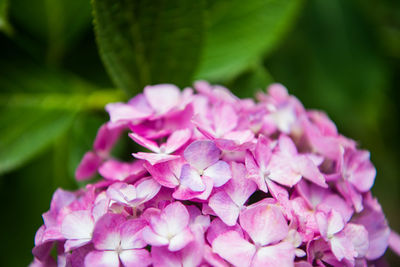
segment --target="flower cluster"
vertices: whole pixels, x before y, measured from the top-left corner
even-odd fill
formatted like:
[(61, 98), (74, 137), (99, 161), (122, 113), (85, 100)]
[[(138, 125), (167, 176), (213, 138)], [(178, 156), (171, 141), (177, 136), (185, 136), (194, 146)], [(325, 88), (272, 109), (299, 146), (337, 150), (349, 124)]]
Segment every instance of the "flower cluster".
[[(54, 194), (49, 211), (43, 214), (44, 225), (36, 232), (33, 266), (54, 266), (57, 260), (59, 266), (152, 266), (156, 267), (235, 266), (365, 266), (381, 257), (391, 242), (398, 251), (400, 242), (397, 235), (391, 232), (381, 208), (370, 192), (376, 173), (368, 151), (358, 149), (356, 142), (339, 134), (333, 122), (322, 112), (308, 110), (280, 84), (270, 85), (267, 93), (258, 93), (256, 102), (251, 99), (240, 100), (222, 86), (212, 86), (205, 82), (197, 82), (193, 87), (180, 91), (176, 86), (164, 84), (146, 87), (143, 92), (126, 103), (114, 103), (106, 106), (111, 119), (99, 129), (92, 151), (86, 153), (76, 171), (76, 178), (83, 181), (99, 174), (102, 179), (76, 192), (70, 192), (59, 189)], [(128, 135), (144, 151), (133, 153), (132, 161), (125, 162), (112, 156), (111, 151), (120, 137)]]

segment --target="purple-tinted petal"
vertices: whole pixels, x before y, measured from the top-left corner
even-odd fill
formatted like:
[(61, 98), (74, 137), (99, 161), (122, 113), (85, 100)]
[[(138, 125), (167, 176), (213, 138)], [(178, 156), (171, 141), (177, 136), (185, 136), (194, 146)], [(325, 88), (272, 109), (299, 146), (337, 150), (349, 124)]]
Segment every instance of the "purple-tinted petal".
[(157, 195), (161, 188), (160, 184), (152, 178), (150, 177), (148, 178), (144, 178), (135, 183), (136, 190), (138, 199), (141, 199), (141, 203), (143, 203), (151, 199)]
[(85, 267), (93, 266), (94, 267), (119, 267), (120, 265), (118, 254), (114, 251), (91, 251), (85, 258)]
[(85, 180), (91, 178), (97, 171), (101, 163), (102, 159), (95, 153), (91, 151), (88, 151), (84, 156), (82, 160), (78, 166), (75, 172), (75, 176), (77, 180)]
[(400, 255), (400, 238), (399, 234), (393, 231), (391, 231), (389, 238), (389, 245), (392, 251), (394, 251), (399, 257)]
[(122, 251), (119, 255), (119, 257), (123, 265), (123, 266), (128, 267), (132, 266), (133, 267), (145, 267), (149, 266), (152, 262), (150, 254), (147, 250), (143, 249), (135, 249), (131, 250), (126, 250)]
[(256, 247), (244, 239), (235, 231), (230, 231), (225, 233), (218, 236), (213, 242), (212, 247), (213, 251), (226, 260), (235, 266), (250, 267), (253, 258), (256, 252)]
[(293, 245), (287, 242), (282, 242), (275, 245), (263, 247), (258, 250), (252, 262), (252, 267), (273, 267), (278, 266), (285, 267), (289, 267), (293, 266), (295, 257)]
[(263, 246), (279, 241), (283, 239), (287, 236), (288, 232), (288, 226), (286, 220), (283, 215), (281, 211), (277, 206), (273, 205), (255, 205), (249, 207), (240, 214), (240, 224), (244, 230), (248, 233), (254, 242), (258, 244)]
[(225, 191), (219, 191), (211, 196), (209, 200), (209, 205), (218, 216), (221, 220), (229, 226), (232, 226), (236, 224), (238, 216), (239, 216), (240, 208), (236, 205)]
[(200, 192), (205, 191), (206, 187), (202, 178), (196, 170), (192, 168), (189, 164), (185, 164), (182, 168), (180, 179), (181, 185), (191, 189), (192, 191), (196, 192)]
[(327, 188), (328, 186), (325, 181), (325, 179), (321, 172), (320, 172), (318, 168), (313, 162), (313, 161), (305, 156), (298, 156), (295, 161), (294, 164), (293, 168), (299, 172), (303, 177), (312, 182), (322, 187)]
[(121, 238), (120, 229), (120, 225), (122, 225), (126, 220), (124, 216), (120, 214), (116, 214), (108, 213), (99, 219), (97, 222), (93, 232), (93, 243), (96, 249), (101, 250), (116, 250), (120, 244)]
[(199, 140), (192, 143), (185, 149), (184, 153), (184, 157), (188, 162), (192, 166), (196, 168), (197, 170), (202, 171), (213, 164), (217, 162), (220, 158), (221, 152), (217, 147), (213, 141), (207, 140)]
[(181, 158), (180, 157), (179, 155), (175, 155), (161, 154), (153, 153), (139, 152), (137, 153), (132, 153), (132, 154), (135, 158), (142, 159), (147, 161), (152, 165), (169, 161), (177, 159)]
[(214, 184), (214, 187), (219, 187), (225, 184), (232, 176), (231, 170), (229, 164), (228, 164), (224, 161), (217, 161), (217, 162), (206, 169), (204, 170), (203, 175), (208, 177), (212, 179)]
[(368, 251), (369, 246), (368, 233), (364, 226), (352, 223), (348, 223), (343, 230), (344, 234), (347, 239), (352, 245), (356, 253), (355, 257), (360, 258), (364, 257)]
[(144, 87), (144, 94), (147, 100), (150, 105), (158, 114), (162, 114), (170, 110), (174, 107), (178, 105), (180, 100), (180, 90), (175, 85), (169, 84), (158, 84), (160, 85), (148, 86)]
[(287, 156), (282, 154), (272, 156), (269, 166), (270, 173), (268, 176), (268, 178), (280, 184), (291, 187), (299, 182), (302, 177), (300, 171), (295, 169), (291, 163), (293, 162), (293, 158), (291, 156)]
[(184, 145), (191, 137), (191, 131), (188, 129), (184, 129), (176, 131), (170, 135), (166, 142), (165, 147), (161, 145), (161, 149), (165, 149), (164, 150), (163, 152), (167, 154), (172, 153)]

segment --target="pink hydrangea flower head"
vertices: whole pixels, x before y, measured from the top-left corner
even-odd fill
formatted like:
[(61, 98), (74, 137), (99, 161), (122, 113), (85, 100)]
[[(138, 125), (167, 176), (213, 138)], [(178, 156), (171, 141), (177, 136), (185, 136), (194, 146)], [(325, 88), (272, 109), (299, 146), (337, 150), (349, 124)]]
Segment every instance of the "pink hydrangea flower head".
[[(400, 254), (400, 237), (389, 226), (381, 207), (370, 191), (374, 183), (376, 172), (368, 151), (359, 149), (356, 142), (339, 134), (335, 125), (325, 113), (306, 109), (282, 84), (272, 84), (265, 93), (257, 94), (257, 100), (236, 98), (227, 88), (202, 81), (181, 91), (174, 85), (166, 84), (146, 86), (143, 92), (125, 103), (111, 103), (105, 107), (111, 119), (100, 127), (92, 148), (85, 154), (76, 170), (76, 180), (94, 179), (84, 188), (71, 192), (59, 189), (54, 193), (49, 210), (43, 214), (43, 224), (36, 232), (32, 266), (95, 266), (208, 267), (323, 266), (368, 266), (380, 260), (388, 247)], [(119, 138), (127, 138), (140, 151), (128, 151), (132, 156), (128, 161), (117, 157), (112, 152)]]

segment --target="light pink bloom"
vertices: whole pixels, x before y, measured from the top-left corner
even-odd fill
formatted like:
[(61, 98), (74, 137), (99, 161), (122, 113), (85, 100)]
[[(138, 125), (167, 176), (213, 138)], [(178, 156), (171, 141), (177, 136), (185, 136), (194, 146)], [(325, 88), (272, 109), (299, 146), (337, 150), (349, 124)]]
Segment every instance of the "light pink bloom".
[(240, 223), (243, 229), (247, 232), (251, 239), (252, 243), (246, 240), (235, 231), (228, 231), (218, 236), (212, 243), (213, 251), (226, 260), (235, 266), (252, 266), (256, 267), (260, 266), (293, 266), (294, 255), (294, 248), (292, 244), (288, 242), (280, 242), (288, 235), (288, 226), (286, 220), (279, 208), (273, 205), (254, 205), (241, 213), (240, 218)]
[(144, 161), (138, 160), (131, 163), (122, 162), (112, 159), (110, 159), (101, 165), (98, 170), (99, 174), (106, 179), (113, 181), (123, 181), (125, 180), (139, 177), (145, 173), (145, 170), (143, 166)]
[(153, 246), (167, 246), (169, 251), (178, 251), (185, 247), (188, 243), (192, 241), (194, 237), (189, 227), (189, 214), (184, 205), (179, 202), (175, 202), (168, 205), (162, 210), (155, 211), (152, 215), (149, 216), (149, 225), (144, 228), (143, 233), (143, 237), (145, 241)]
[(150, 177), (144, 178), (138, 181), (133, 185), (125, 183), (115, 183), (110, 186), (107, 190), (107, 196), (113, 201), (120, 204), (135, 208), (151, 199), (156, 196), (159, 191), (161, 187), (155, 180)]
[(214, 142), (207, 140), (200, 140), (192, 143), (184, 150), (184, 157), (188, 164), (183, 165), (180, 178), (181, 184), (195, 192), (201, 192), (206, 190), (207, 186), (206, 187), (205, 177), (211, 179), (214, 187), (219, 187), (225, 184), (232, 176), (230, 166), (224, 161), (219, 160), (221, 155), (221, 151), (216, 146)]
[(181, 147), (190, 139), (191, 135), (191, 131), (188, 129), (185, 129), (176, 131), (169, 136), (166, 143), (159, 146), (154, 142), (150, 140), (144, 138), (134, 133), (130, 133), (129, 135), (134, 141), (156, 153), (147, 153), (143, 152), (133, 153), (133, 156), (137, 158), (146, 160), (152, 165), (163, 162), (168, 161), (179, 158), (179, 155), (170, 155), (174, 152)]
[(138, 220), (134, 219), (126, 220), (124, 216), (117, 214), (105, 214), (96, 224), (93, 235), (93, 243), (96, 250), (89, 253), (85, 258), (85, 266), (120, 266), (120, 262), (124, 266), (141, 266), (145, 267), (151, 265), (151, 258), (149, 252), (143, 248), (147, 245), (141, 238), (142, 231), (146, 224), (144, 220)]
[(252, 181), (248, 179), (244, 179), (246, 176), (246, 170), (243, 164), (239, 164), (234, 162), (232, 164), (232, 179), (227, 182), (220, 190), (212, 195), (209, 200), (209, 205), (219, 217), (223, 221), (228, 225), (231, 226), (235, 225), (240, 212), (248, 198), (255, 192), (257, 188), (256, 184)]
[(321, 235), (329, 244), (333, 253), (339, 261), (345, 259), (354, 264), (354, 258), (364, 257), (368, 250), (369, 245), (368, 238), (368, 233), (364, 226), (357, 224), (349, 223), (345, 224), (340, 214), (334, 210), (332, 210), (326, 214), (322, 212), (316, 214), (316, 216)]

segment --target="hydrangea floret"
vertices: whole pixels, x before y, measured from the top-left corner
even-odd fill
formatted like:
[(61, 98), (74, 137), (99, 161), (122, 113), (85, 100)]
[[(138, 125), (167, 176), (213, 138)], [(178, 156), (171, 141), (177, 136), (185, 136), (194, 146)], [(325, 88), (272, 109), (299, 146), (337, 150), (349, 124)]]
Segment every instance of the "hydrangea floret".
[[(42, 215), (44, 223), (36, 232), (32, 266), (152, 266), (157, 267), (236, 266), (240, 267), (291, 266), (369, 266), (378, 262), (390, 245), (395, 252), (400, 252), (400, 237), (389, 228), (381, 207), (370, 191), (377, 172), (370, 160), (369, 152), (358, 148), (356, 142), (339, 134), (334, 123), (321, 111), (308, 110), (280, 84), (269, 85), (267, 93), (259, 92), (257, 100), (236, 98), (228, 89), (201, 81), (195, 83), (194, 87), (182, 90), (171, 84), (149, 86), (127, 103), (112, 103), (105, 107), (111, 119), (99, 129), (91, 151), (86, 153), (76, 171), (76, 180), (83, 181), (91, 179), (85, 188), (72, 192), (59, 189), (54, 193), (49, 210)], [(117, 141), (125, 136), (142, 148), (141, 152), (133, 150), (131, 160), (125, 161), (114, 157), (111, 152)]]

